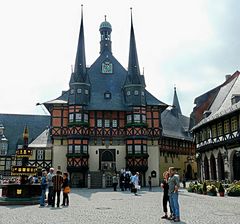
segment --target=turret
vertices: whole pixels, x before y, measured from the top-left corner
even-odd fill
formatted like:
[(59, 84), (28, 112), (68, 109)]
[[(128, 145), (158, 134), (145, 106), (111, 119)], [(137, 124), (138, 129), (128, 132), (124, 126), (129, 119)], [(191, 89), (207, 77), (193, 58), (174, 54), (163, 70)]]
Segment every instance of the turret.
[(68, 103), (69, 101), (69, 105), (86, 105), (89, 103), (90, 97), (90, 83), (88, 75), (86, 66), (85, 51), (84, 33), (83, 18), (83, 8), (81, 11), (82, 15), (81, 16), (81, 22), (79, 35), (78, 44), (75, 63), (74, 70), (73, 72), (72, 70), (71, 78), (69, 84), (70, 88), (69, 97)]
[(100, 24), (100, 28), (99, 29), (101, 37), (100, 44), (100, 54), (101, 54), (105, 51), (107, 51), (111, 53), (112, 53), (111, 44), (112, 44), (111, 39), (111, 34), (112, 28), (111, 24), (107, 21), (106, 20), (106, 15), (105, 17), (105, 21)]

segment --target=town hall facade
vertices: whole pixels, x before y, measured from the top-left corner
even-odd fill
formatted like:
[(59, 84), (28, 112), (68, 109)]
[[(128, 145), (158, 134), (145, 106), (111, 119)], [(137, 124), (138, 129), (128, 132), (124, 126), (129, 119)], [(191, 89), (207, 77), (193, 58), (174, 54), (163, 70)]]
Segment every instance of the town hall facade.
[[(118, 172), (122, 169), (127, 169), (133, 172), (137, 171), (141, 173), (141, 177), (142, 185), (146, 185), (147, 176), (152, 176), (153, 185), (158, 185), (161, 177), (160, 170), (161, 145), (165, 142), (163, 138), (163, 129), (161, 119), (161, 114), (169, 106), (159, 100), (146, 90), (145, 77), (140, 71), (132, 17), (131, 14), (130, 43), (129, 50), (128, 69), (124, 68), (113, 55), (111, 38), (112, 26), (106, 19), (100, 25), (100, 55), (92, 65), (88, 67), (86, 65), (83, 15), (82, 14), (75, 64), (69, 82), (69, 90), (62, 92), (62, 95), (55, 99), (45, 102), (44, 105), (48, 110), (51, 116), (50, 133), (52, 139), (53, 149), (53, 166), (57, 169), (69, 172), (72, 185), (86, 187), (91, 182), (91, 187), (100, 187), (103, 183), (102, 179), (103, 173), (106, 180), (106, 185), (111, 185), (111, 176), (114, 172)], [(184, 154), (188, 155), (195, 152), (191, 137), (186, 139), (188, 147)], [(174, 143), (175, 150), (176, 154), (181, 153), (178, 149), (178, 143)], [(164, 144), (163, 156), (167, 148)], [(183, 143), (180, 143), (182, 148)]]

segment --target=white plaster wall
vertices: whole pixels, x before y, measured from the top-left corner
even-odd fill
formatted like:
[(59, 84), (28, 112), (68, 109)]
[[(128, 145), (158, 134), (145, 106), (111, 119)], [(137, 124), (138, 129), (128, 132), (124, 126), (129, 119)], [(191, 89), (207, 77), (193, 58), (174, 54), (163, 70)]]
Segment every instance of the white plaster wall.
[[(89, 171), (98, 171), (99, 169), (99, 146), (89, 146), (88, 153), (89, 151)], [(96, 153), (97, 150), (97, 155)]]
[(53, 166), (56, 172), (56, 169), (57, 171), (59, 166), (61, 167), (61, 172), (66, 172), (67, 170), (67, 160), (66, 156), (67, 150), (67, 146), (61, 145), (54, 145), (53, 148)]
[[(148, 169), (146, 173), (146, 181), (148, 181), (148, 176), (150, 176), (152, 171), (155, 170), (156, 172), (156, 178), (152, 178), (152, 186), (159, 186), (159, 168), (160, 154), (158, 146), (148, 146), (148, 152), (149, 156), (148, 161)], [(146, 183), (147, 185), (148, 187), (148, 183)]]
[[(92, 171), (98, 171), (99, 167), (99, 149), (107, 149), (106, 146), (89, 146), (89, 170)], [(126, 152), (125, 145), (123, 146), (116, 146), (112, 145), (107, 148), (109, 149), (115, 149), (116, 151), (116, 167), (117, 171), (119, 171), (126, 166), (126, 162), (125, 158), (126, 156)], [(118, 154), (117, 155), (117, 150), (120, 153)], [(96, 151), (98, 152), (96, 155)]]

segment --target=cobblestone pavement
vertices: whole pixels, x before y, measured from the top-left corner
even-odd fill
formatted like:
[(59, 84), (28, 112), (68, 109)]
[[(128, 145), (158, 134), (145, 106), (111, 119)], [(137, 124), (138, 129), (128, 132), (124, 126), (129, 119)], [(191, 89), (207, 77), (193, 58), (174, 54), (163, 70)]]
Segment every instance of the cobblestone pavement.
[[(146, 224), (169, 223), (174, 223), (168, 220), (162, 220), (161, 217), (163, 215), (162, 208), (162, 198), (163, 194), (159, 188), (155, 188), (150, 192), (146, 189), (142, 189), (139, 196), (135, 196), (129, 192), (120, 192), (122, 191), (113, 192), (112, 189), (72, 189), (70, 196), (70, 207), (51, 208), (49, 207), (39, 208), (39, 205), (27, 206), (0, 206), (0, 224), (26, 224), (30, 223), (37, 224), (77, 224), (81, 223), (86, 224)], [(181, 223), (217, 224), (221, 223), (226, 224), (240, 224), (240, 197), (215, 197), (190, 193), (181, 189), (179, 198), (181, 215)]]

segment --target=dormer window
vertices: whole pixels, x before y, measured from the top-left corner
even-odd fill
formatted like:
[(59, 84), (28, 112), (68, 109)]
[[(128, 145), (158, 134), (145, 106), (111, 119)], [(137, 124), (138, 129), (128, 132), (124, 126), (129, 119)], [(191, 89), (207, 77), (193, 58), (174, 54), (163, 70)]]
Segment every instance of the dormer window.
[(240, 95), (238, 94), (233, 94), (231, 98), (231, 101), (232, 105), (233, 105), (239, 102), (240, 100)]
[(70, 92), (70, 94), (74, 94), (74, 89), (71, 89)]
[(82, 90), (81, 89), (77, 89), (77, 93), (80, 94), (81, 94)]
[(89, 93), (89, 92), (86, 88), (85, 93), (87, 96)]
[(145, 94), (144, 90), (143, 92), (142, 90), (141, 95), (144, 96)]
[(111, 99), (111, 93), (109, 92), (105, 92), (104, 94), (104, 98), (107, 99)]
[(128, 96), (132, 95), (131, 94), (130, 90), (129, 92), (128, 90), (126, 94), (128, 95), (126, 96)]

